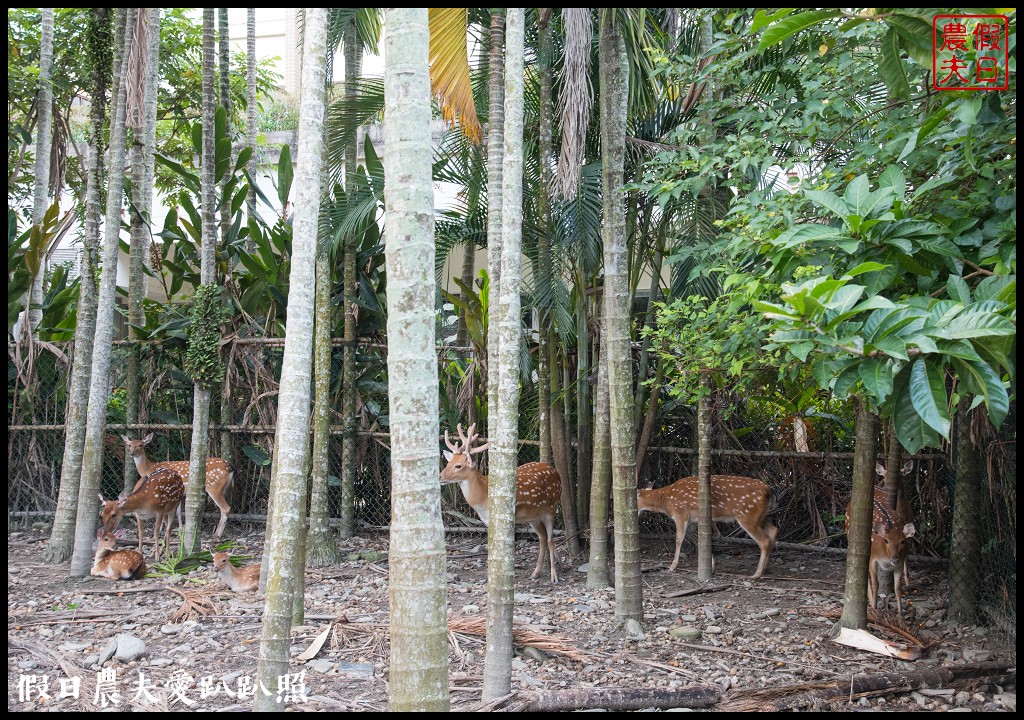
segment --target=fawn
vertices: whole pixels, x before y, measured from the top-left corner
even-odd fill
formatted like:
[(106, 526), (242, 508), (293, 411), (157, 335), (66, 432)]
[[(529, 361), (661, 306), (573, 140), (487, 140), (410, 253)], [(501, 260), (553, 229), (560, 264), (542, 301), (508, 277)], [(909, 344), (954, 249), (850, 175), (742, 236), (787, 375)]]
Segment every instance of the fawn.
[[(896, 482), (897, 486), (897, 498), (896, 511), (903, 523), (912, 523), (914, 519), (913, 513), (908, 500), (905, 486), (906, 478), (913, 470), (913, 461), (909, 460), (904, 465)], [(882, 489), (884, 494), (884, 482), (887, 478), (886, 468), (880, 463), (876, 463), (876, 473), (884, 480)], [(902, 571), (904, 584), (909, 585), (910, 581), (906, 558), (904, 558)]]
[(131, 494), (126, 495), (122, 493), (118, 500), (106, 500), (99, 494), (103, 530), (114, 532), (124, 513), (135, 513), (138, 530), (138, 552), (142, 551), (142, 519), (155, 518), (154, 531), (154, 557), (160, 558), (159, 538), (161, 527), (166, 523), (164, 547), (169, 546), (172, 514), (177, 512), (185, 495), (185, 487), (181, 476), (176, 470), (169, 468), (160, 468), (139, 480)]
[[(221, 538), (231, 508), (225, 498), (225, 494), (234, 481), (235, 469), (231, 464), (220, 458), (207, 458), (205, 490), (220, 510), (221, 517), (214, 533), (215, 538)], [(155, 436), (151, 433), (141, 440), (130, 440), (127, 436), (121, 435), (140, 475), (145, 476), (160, 468), (171, 468), (179, 473), (184, 483), (188, 482), (189, 460), (150, 462), (146, 455), (145, 446), (152, 442)]]
[[(767, 522), (766, 516), (771, 504), (771, 496), (768, 486), (760, 480), (748, 477), (728, 475), (711, 475), (712, 504), (712, 521), (736, 521), (760, 547), (760, 559), (757, 569), (752, 578), (759, 578), (765, 570), (769, 555), (775, 544), (779, 528)], [(641, 489), (638, 494), (638, 510), (659, 512), (671, 516), (676, 524), (676, 540), (675, 555), (668, 571), (674, 571), (679, 561), (681, 545), (689, 522), (696, 522), (698, 511), (698, 477), (692, 476), (683, 478), (670, 485), (657, 489)]]
[[(903, 619), (901, 584), (909, 545), (908, 539), (916, 533), (913, 523), (905, 523), (899, 514), (886, 504), (884, 491), (874, 487), (873, 496), (869, 567), (868, 604), (871, 608), (877, 608), (878, 586), (878, 568), (893, 572), (893, 587), (897, 602), (898, 616)], [(847, 503), (845, 529), (849, 535), (849, 519), (851, 504)]]
[(228, 587), (235, 592), (252, 591), (258, 588), (261, 564), (255, 564), (240, 568), (235, 568), (231, 562), (231, 555), (227, 552), (214, 552), (213, 557), (213, 565), (216, 572)]
[(122, 535), (100, 529), (97, 534), (98, 545), (90, 575), (115, 580), (133, 580), (143, 578), (148, 569), (142, 555), (138, 551), (129, 549), (115, 550), (117, 541)]
[[(558, 579), (553, 541), (555, 514), (561, 495), (561, 478), (555, 469), (546, 463), (533, 462), (518, 466), (516, 473), (516, 500), (515, 523), (520, 524), (529, 524), (540, 539), (538, 562), (530, 579), (537, 579), (543, 568), (545, 553), (549, 554), (551, 567), (550, 576), (552, 583), (557, 583)], [(489, 448), (489, 442), (473, 449), (472, 445), (480, 436), (474, 432), (475, 424), (469, 426), (465, 435), (459, 423), (458, 430), (461, 441), (459, 445), (453, 444), (445, 431), (445, 441), (452, 453), (444, 453), (448, 463), (440, 475), (441, 484), (459, 483), (464, 497), (485, 524), (488, 522), (488, 491), (487, 476), (479, 474), (479, 467), (472, 457)]]

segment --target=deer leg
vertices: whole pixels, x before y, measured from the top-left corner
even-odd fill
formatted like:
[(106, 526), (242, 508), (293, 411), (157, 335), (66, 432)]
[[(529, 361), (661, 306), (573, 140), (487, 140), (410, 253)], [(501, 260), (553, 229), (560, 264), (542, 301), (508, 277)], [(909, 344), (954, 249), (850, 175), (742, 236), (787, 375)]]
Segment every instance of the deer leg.
[(675, 552), (673, 561), (668, 569), (671, 572), (675, 570), (680, 558), (681, 546), (685, 536), (688, 525), (688, 520), (676, 520)]
[(143, 538), (143, 528), (142, 521), (139, 515), (135, 513), (136, 524), (137, 522), (137, 528), (138, 544), (137, 548), (140, 553), (142, 552)]
[(220, 510), (221, 516), (214, 533), (214, 538), (219, 540), (223, 533), (231, 508), (224, 497), (222, 492), (219, 496), (209, 492), (211, 498)]
[(904, 571), (903, 568), (903, 563), (898, 563), (893, 570), (893, 586), (897, 604), (898, 615), (901, 620), (903, 619), (902, 596), (901, 588)]
[(532, 528), (537, 535), (539, 540), (539, 548), (537, 564), (534, 571), (531, 576), (531, 579), (536, 579), (540, 574), (543, 568), (543, 564), (546, 551), (546, 546), (548, 541), (546, 535), (546, 529), (542, 521), (538, 520), (530, 524)]
[(556, 585), (558, 581), (556, 558), (554, 549), (553, 534), (554, 516), (545, 520), (544, 524), (546, 529), (547, 537), (547, 544), (551, 568), (551, 582)]
[(868, 598), (868, 606), (871, 608), (877, 608), (878, 586), (877, 567), (877, 563), (869, 560)]

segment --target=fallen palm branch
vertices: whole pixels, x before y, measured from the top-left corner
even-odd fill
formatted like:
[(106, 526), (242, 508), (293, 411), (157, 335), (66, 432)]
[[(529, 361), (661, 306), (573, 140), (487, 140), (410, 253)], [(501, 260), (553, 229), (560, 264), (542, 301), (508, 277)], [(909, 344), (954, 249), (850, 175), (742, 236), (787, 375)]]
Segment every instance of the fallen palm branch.
[[(571, 645), (570, 641), (564, 636), (545, 631), (536, 630), (519, 626), (513, 626), (513, 643), (517, 645), (533, 647), (542, 651), (575, 660), (584, 661), (590, 657)], [(450, 617), (448, 623), (449, 632), (469, 635), (486, 636), (486, 617)]]
[(217, 611), (217, 607), (208, 593), (198, 590), (179, 589), (172, 586), (164, 586), (165, 589), (180, 596), (183, 600), (182, 604), (168, 619), (171, 623), (186, 620), (193, 620), (201, 617), (205, 617)]
[(954, 682), (1001, 676), (1014, 667), (1016, 663), (988, 662), (969, 665), (925, 669), (908, 672), (896, 671), (872, 674), (859, 673), (841, 680), (744, 691), (732, 691), (727, 699), (720, 703), (717, 709), (721, 711), (738, 712), (774, 712), (815, 706), (839, 698), (851, 700), (864, 694), (876, 694), (880, 691), (895, 692), (907, 692), (923, 688), (937, 688)]

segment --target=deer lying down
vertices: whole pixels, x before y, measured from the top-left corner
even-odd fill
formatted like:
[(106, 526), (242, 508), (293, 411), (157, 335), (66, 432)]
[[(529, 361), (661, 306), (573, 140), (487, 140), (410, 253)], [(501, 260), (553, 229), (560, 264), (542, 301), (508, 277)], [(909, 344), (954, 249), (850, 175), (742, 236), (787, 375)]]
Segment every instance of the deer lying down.
[(118, 538), (124, 536), (107, 531), (101, 529), (98, 533), (98, 545), (90, 575), (115, 580), (133, 580), (143, 578), (148, 570), (143, 557), (138, 551), (129, 549), (115, 550)]
[(215, 552), (213, 556), (213, 565), (216, 572), (227, 586), (234, 592), (254, 591), (258, 588), (260, 572), (260, 564), (249, 565), (242, 568), (235, 568), (231, 562), (231, 555), (227, 552)]

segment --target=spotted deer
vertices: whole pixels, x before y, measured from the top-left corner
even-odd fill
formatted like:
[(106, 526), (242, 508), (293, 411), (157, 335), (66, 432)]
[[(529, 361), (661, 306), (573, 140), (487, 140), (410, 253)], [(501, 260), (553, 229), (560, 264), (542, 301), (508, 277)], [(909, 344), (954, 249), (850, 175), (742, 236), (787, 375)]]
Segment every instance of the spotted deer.
[[(766, 516), (771, 504), (771, 496), (768, 486), (762, 481), (749, 477), (726, 475), (711, 475), (712, 521), (736, 521), (760, 547), (760, 559), (757, 569), (752, 578), (759, 578), (765, 570), (769, 555), (775, 544), (778, 528), (767, 521)], [(668, 570), (674, 571), (679, 561), (681, 547), (689, 523), (698, 520), (698, 477), (690, 476), (681, 479), (670, 485), (656, 489), (641, 489), (638, 494), (638, 511), (659, 512), (668, 515), (674, 520), (676, 528), (676, 542), (674, 559)]]
[(225, 584), (234, 592), (252, 591), (257, 589), (259, 583), (260, 569), (260, 564), (254, 564), (239, 568), (234, 567), (231, 562), (231, 555), (227, 552), (214, 552), (213, 557), (213, 565), (215, 570)]
[(148, 570), (143, 557), (140, 552), (131, 549), (115, 550), (118, 539), (123, 536), (123, 530), (116, 534), (109, 531), (105, 531), (101, 528), (97, 533), (98, 543), (90, 575), (115, 580), (129, 580), (142, 579)]
[(103, 530), (114, 532), (125, 513), (134, 513), (138, 528), (138, 551), (141, 552), (143, 535), (142, 524), (143, 519), (154, 518), (154, 557), (160, 558), (160, 549), (159, 540), (161, 528), (166, 524), (164, 532), (164, 546), (169, 547), (172, 516), (176, 513), (185, 495), (185, 489), (181, 474), (170, 468), (160, 468), (139, 480), (131, 494), (123, 494), (116, 500), (106, 500), (99, 494)]
[[(903, 618), (902, 598), (901, 587), (906, 558), (909, 548), (909, 538), (915, 534), (914, 523), (905, 523), (899, 513), (887, 505), (884, 492), (879, 488), (874, 488), (872, 510), (869, 568), (868, 605), (873, 608), (877, 608), (878, 588), (878, 571), (880, 567), (893, 573), (893, 585), (899, 617)], [(845, 529), (849, 536), (849, 519), (851, 504), (847, 503)]]
[[(896, 512), (904, 523), (912, 523), (914, 519), (913, 512), (908, 501), (905, 484), (906, 478), (913, 470), (913, 461), (909, 459), (901, 469), (899, 477), (896, 481), (897, 489), (897, 497)], [(883, 479), (883, 494), (884, 492), (884, 483), (887, 478), (886, 468), (880, 463), (876, 463), (876, 473)], [(906, 558), (904, 557), (902, 572), (905, 585), (910, 585), (910, 580)]]
[[(557, 583), (558, 579), (553, 540), (555, 513), (561, 497), (561, 478), (553, 467), (545, 463), (531, 462), (518, 467), (516, 471), (516, 500), (515, 523), (520, 524), (529, 524), (540, 540), (538, 562), (530, 579), (538, 578), (544, 566), (545, 552), (549, 555), (551, 568), (550, 577), (552, 583)], [(474, 432), (476, 424), (470, 425), (465, 434), (459, 424), (460, 445), (453, 444), (446, 430), (445, 441), (451, 453), (444, 453), (448, 463), (440, 475), (441, 484), (458, 483), (466, 500), (486, 525), (488, 521), (488, 476), (479, 473), (479, 466), (473, 457), (490, 447), (488, 443), (472, 448), (479, 435)]]
[[(211, 457), (207, 459), (205, 490), (220, 510), (221, 517), (214, 533), (214, 538), (221, 538), (231, 509), (224, 495), (232, 485), (236, 469), (224, 459)], [(151, 432), (143, 440), (131, 440), (126, 436), (121, 436), (124, 441), (140, 475), (145, 476), (161, 468), (170, 468), (178, 472), (187, 485), (189, 470), (189, 460), (150, 462), (146, 455), (145, 446), (152, 442), (154, 436)]]

